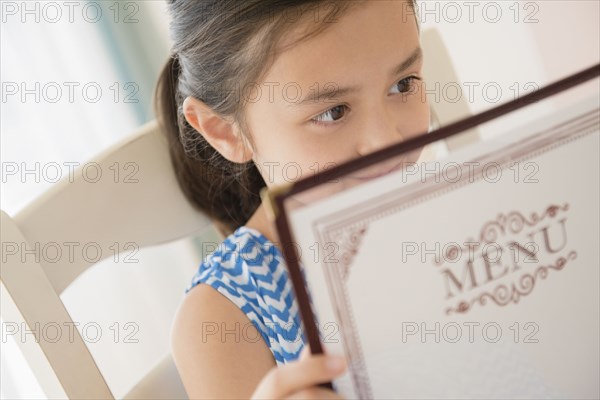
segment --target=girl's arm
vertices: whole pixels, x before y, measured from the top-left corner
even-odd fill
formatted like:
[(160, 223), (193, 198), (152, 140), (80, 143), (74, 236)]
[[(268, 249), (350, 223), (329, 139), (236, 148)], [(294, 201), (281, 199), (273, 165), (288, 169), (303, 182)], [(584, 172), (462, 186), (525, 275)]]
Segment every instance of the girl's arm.
[(242, 311), (227, 298), (209, 285), (200, 283), (189, 292), (180, 306), (175, 317), (171, 334), (172, 355), (186, 390), (190, 399), (203, 398), (226, 398), (249, 399), (261, 380), (276, 364), (271, 352), (256, 328)]
[(202, 398), (253, 399), (342, 399), (335, 392), (315, 386), (321, 383), (327, 382), (342, 374), (346, 368), (344, 359), (325, 355), (311, 355), (308, 346), (304, 347), (300, 359), (277, 368), (271, 352), (255, 327), (243, 312), (227, 298), (208, 285), (201, 283), (188, 292), (176, 315), (171, 336), (173, 358), (190, 399)]

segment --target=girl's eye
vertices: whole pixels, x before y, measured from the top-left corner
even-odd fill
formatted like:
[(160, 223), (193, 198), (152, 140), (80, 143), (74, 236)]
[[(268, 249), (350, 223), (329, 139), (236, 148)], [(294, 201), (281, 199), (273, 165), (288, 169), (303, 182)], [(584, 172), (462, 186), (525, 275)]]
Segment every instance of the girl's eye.
[(346, 105), (338, 105), (317, 116), (311, 120), (311, 122), (320, 125), (331, 125), (337, 123), (344, 115), (346, 111), (347, 107)]
[(410, 92), (414, 91), (415, 83), (416, 80), (421, 80), (421, 79), (415, 76), (412, 76), (405, 78), (400, 81), (395, 85), (394, 84), (394, 88), (398, 88), (396, 89), (399, 91), (394, 93), (406, 94)]
[[(313, 123), (317, 125), (331, 126), (341, 120), (347, 111), (348, 107), (345, 105), (338, 105), (317, 116), (310, 120)], [(403, 94), (408, 94), (415, 91), (415, 81), (422, 79), (415, 76), (410, 76), (403, 79), (393, 86), (399, 90), (394, 93)]]

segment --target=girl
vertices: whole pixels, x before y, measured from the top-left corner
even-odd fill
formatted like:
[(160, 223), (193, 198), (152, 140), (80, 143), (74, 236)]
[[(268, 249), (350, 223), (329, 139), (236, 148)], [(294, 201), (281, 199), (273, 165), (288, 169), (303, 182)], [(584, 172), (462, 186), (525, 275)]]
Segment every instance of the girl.
[[(339, 398), (336, 394), (319, 386), (344, 372), (345, 360), (328, 355), (311, 356), (304, 342), (296, 301), (273, 229), (260, 202), (259, 190), (313, 174), (324, 167), (358, 157), (426, 131), (429, 126), (429, 108), (420, 85), (423, 59), (419, 39), (419, 30), (413, 0), (370, 1), (268, 0), (170, 0), (169, 5), (173, 53), (160, 78), (157, 88), (157, 114), (169, 141), (172, 160), (180, 185), (191, 202), (216, 221), (225, 238), (220, 248), (204, 259), (185, 292), (186, 296), (177, 313), (172, 330), (172, 351), (174, 360), (190, 398)], [(411, 153), (407, 161), (417, 161), (421, 150)]]

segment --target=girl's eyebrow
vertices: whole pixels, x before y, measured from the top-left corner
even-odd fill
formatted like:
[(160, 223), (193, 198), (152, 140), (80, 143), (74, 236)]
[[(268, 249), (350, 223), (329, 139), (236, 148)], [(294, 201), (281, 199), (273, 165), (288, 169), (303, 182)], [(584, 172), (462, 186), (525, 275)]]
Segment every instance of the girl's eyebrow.
[(422, 48), (419, 46), (414, 50), (408, 58), (396, 67), (392, 69), (389, 75), (392, 77), (399, 75), (409, 68), (418, 61), (422, 61), (421, 60), (423, 56)]
[[(362, 88), (360, 86), (346, 87), (340, 88), (334, 83), (329, 83), (324, 85), (323, 90), (311, 90), (309, 94), (306, 97), (299, 101), (289, 102), (287, 106), (289, 107), (293, 107), (309, 105), (309, 103), (317, 103), (326, 100), (331, 100), (350, 94), (357, 92)], [(406, 70), (418, 61), (422, 59), (423, 55), (422, 48), (419, 46), (411, 53), (409, 57), (391, 70), (389, 74), (392, 77), (402, 74)]]

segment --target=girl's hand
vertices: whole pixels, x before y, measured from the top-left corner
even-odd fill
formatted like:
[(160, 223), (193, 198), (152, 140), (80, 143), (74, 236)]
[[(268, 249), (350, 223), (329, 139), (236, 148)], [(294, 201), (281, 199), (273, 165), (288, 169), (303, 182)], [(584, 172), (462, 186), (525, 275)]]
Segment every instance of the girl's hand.
[(344, 357), (321, 354), (317, 355), (310, 355), (309, 346), (305, 345), (298, 360), (282, 366), (272, 368), (260, 382), (252, 397), (253, 400), (262, 399), (344, 399), (329, 389), (316, 386), (321, 383), (329, 382), (344, 372), (346, 368)]

